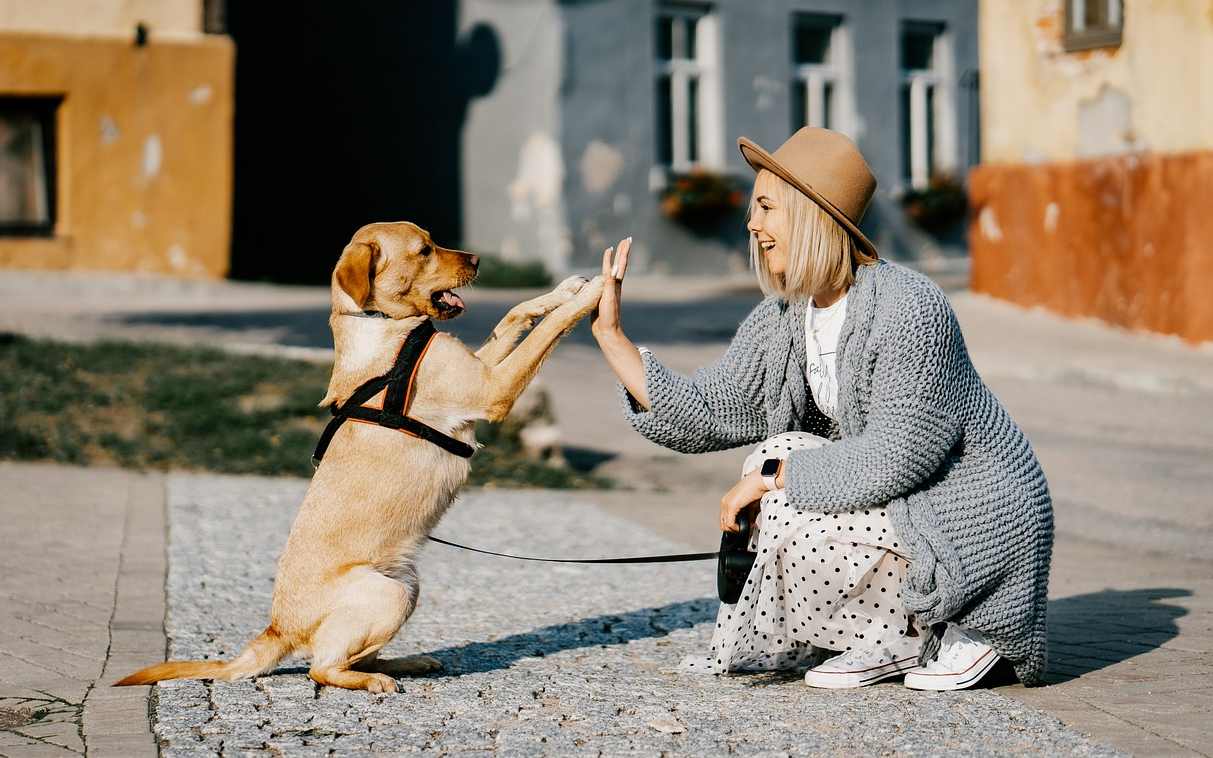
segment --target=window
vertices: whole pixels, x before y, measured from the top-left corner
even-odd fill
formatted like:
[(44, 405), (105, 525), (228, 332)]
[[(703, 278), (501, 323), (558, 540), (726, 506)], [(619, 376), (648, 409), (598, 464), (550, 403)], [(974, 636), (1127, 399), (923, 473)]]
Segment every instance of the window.
[(719, 165), (723, 157), (719, 148), (722, 120), (719, 111), (720, 99), (716, 93), (716, 60), (715, 19), (705, 6), (679, 5), (662, 5), (656, 19), (655, 50), (657, 75), (655, 87), (657, 164), (677, 170), (685, 170), (700, 164)]
[(851, 133), (853, 103), (851, 99), (849, 38), (841, 16), (803, 13), (794, 15), (792, 26), (792, 48), (794, 79), (792, 83), (791, 112), (793, 132), (804, 126), (823, 127)]
[(18, 236), (51, 236), (55, 221), (55, 114), (61, 99), (36, 97), (0, 97), (0, 234)]
[(1119, 45), (1121, 41), (1123, 23), (1122, 0), (1065, 0), (1066, 13), (1064, 46), (1067, 51), (1074, 51)]
[(953, 170), (955, 161), (955, 117), (953, 103), (952, 65), (949, 42), (942, 24), (929, 22), (903, 21), (901, 36), (901, 118), (903, 179), (912, 188), (924, 188), (934, 174)]

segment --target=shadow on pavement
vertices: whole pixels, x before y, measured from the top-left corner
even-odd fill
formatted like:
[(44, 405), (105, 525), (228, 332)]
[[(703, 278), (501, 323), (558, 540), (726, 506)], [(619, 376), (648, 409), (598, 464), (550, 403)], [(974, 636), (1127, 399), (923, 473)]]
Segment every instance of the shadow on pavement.
[[(521, 659), (547, 656), (571, 649), (623, 644), (634, 640), (667, 636), (671, 631), (692, 627), (715, 619), (718, 602), (713, 596), (651, 608), (645, 608), (623, 613), (602, 615), (507, 636), (488, 642), (477, 642), (425, 652), (443, 662), (444, 669), (428, 678), (454, 677), (508, 668)], [(273, 674), (307, 673), (305, 667), (285, 667), (275, 670)]]
[[(295, 308), (270, 310), (170, 311), (113, 315), (107, 321), (128, 326), (191, 329), (233, 341), (266, 341), (267, 333), (271, 342), (286, 346), (332, 348), (328, 308)], [(758, 300), (753, 295), (719, 297), (708, 300), (662, 303), (628, 303), (625, 308), (629, 336), (642, 344), (677, 343), (703, 344), (728, 341)], [(462, 316), (439, 324), (440, 330), (452, 333), (474, 348), (485, 340), (513, 303), (473, 303)], [(577, 344), (594, 345), (587, 318), (564, 339)], [(241, 340), (240, 333), (249, 333), (251, 339)]]
[(1050, 684), (1064, 682), (1107, 667), (1155, 649), (1179, 634), (1175, 620), (1188, 613), (1186, 609), (1161, 602), (1173, 598), (1191, 597), (1191, 591), (1179, 588), (1150, 588), (1131, 590), (1111, 589), (1052, 600), (1049, 604), (1049, 662), (1047, 680)]

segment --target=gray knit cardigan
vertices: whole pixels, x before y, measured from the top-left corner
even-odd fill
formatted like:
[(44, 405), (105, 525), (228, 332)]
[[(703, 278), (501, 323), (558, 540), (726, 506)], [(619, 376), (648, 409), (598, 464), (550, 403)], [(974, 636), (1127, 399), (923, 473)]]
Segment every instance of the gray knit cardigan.
[[(857, 269), (838, 343), (838, 422), (835, 426), (815, 405), (805, 379), (805, 300), (763, 299), (742, 323), (723, 357), (687, 378), (668, 369), (646, 351), (642, 357), (651, 410), (643, 411), (620, 385), (625, 415), (637, 431), (659, 445), (688, 454), (753, 444), (784, 431), (807, 431), (836, 440), (833, 445), (791, 452), (785, 474), (789, 502), (808, 511), (834, 513), (887, 505), (894, 527), (913, 557), (902, 593), (906, 608), (931, 625), (950, 620), (981, 632), (1014, 667), (1023, 684), (1039, 684), (1046, 666), (1046, 598), (1053, 537), (1052, 503), (1045, 478), (1029, 442), (972, 366), (955, 314), (943, 292), (926, 277), (904, 267), (883, 261)], [(925, 658), (938, 646), (937, 634), (926, 647)]]

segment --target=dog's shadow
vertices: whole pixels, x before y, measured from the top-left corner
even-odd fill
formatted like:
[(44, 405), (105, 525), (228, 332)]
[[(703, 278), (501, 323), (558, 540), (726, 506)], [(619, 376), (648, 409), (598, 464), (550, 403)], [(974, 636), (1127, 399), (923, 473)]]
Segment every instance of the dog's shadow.
[[(489, 641), (477, 642), (425, 652), (443, 663), (443, 670), (428, 674), (427, 678), (455, 677), (504, 669), (525, 658), (539, 658), (573, 649), (612, 646), (642, 639), (663, 637), (676, 630), (687, 629), (715, 619), (719, 601), (711, 596), (614, 614), (607, 614), (539, 628)], [(302, 667), (278, 668), (273, 674), (306, 673), (307, 669)]]

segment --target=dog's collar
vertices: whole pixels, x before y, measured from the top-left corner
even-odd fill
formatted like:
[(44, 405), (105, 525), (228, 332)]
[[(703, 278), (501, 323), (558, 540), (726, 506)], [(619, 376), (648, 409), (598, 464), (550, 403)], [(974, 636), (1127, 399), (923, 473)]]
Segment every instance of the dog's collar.
[(345, 312), (338, 314), (342, 316), (365, 318), (386, 319), (392, 318), (381, 311), (371, 310), (364, 310), (366, 311), (352, 312)]

